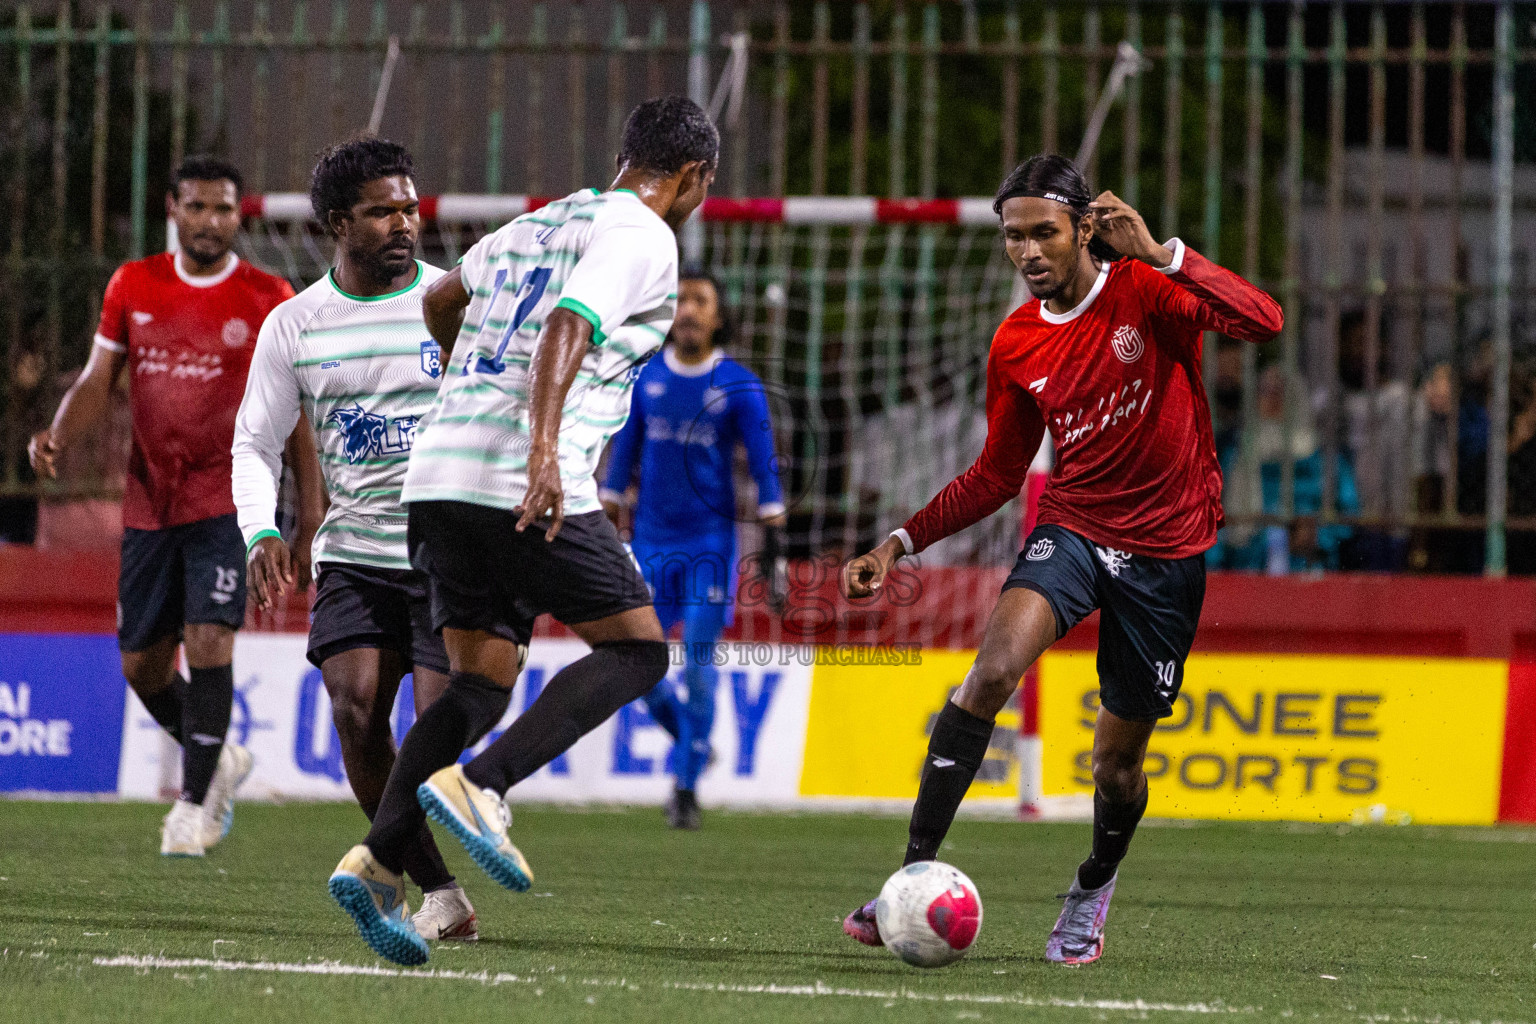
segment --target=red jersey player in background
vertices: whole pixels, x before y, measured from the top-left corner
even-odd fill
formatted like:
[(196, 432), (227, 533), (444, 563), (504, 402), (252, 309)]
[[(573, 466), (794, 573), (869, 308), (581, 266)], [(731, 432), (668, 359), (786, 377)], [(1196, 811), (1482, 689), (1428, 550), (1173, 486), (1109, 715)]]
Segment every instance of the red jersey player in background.
[[(233, 635), (245, 619), (245, 549), (231, 494), (232, 433), (258, 331), (270, 310), (295, 293), (288, 283), (240, 260), (231, 250), (239, 225), (239, 172), (223, 160), (191, 156), (175, 170), (165, 205), (177, 231), (180, 249), (124, 264), (112, 275), (105, 293), (100, 324), (85, 370), (64, 396), (51, 426), (31, 438), (29, 457), (40, 476), (54, 477), (59, 454), (92, 430), (108, 410), (110, 393), (125, 366), (130, 374), (133, 437), (122, 509), (124, 527), (118, 601), (118, 634), (124, 675), (148, 711), (183, 747), (183, 788), (163, 827), (161, 853), (197, 857), (228, 831), (235, 789), (251, 768), (250, 753), (226, 740), (233, 700)], [(176, 649), (184, 639), (190, 680), (176, 672)], [(289, 449), (301, 449), (309, 438), (301, 422)], [(310, 440), (308, 460), (319, 475)]]
[[(900, 556), (912, 554), (989, 516), (1018, 494), (1045, 429), (1051, 432), (1057, 459), (1038, 519), (990, 617), (976, 661), (935, 722), (911, 821), (905, 864), (934, 859), (988, 747), (996, 717), (1033, 661), (1095, 608), (1101, 611), (1099, 652), (1100, 702), (1093, 747), (1094, 821), (1091, 855), (1078, 869), (1047, 947), (1047, 959), (1072, 965), (1098, 960), (1117, 870), (1147, 804), (1146, 747), (1157, 720), (1170, 715), (1197, 626), (1205, 588), (1204, 552), (1213, 545), (1222, 519), (1220, 474), (1200, 368), (1201, 333), (1210, 329), (1244, 341), (1265, 342), (1281, 331), (1282, 311), (1267, 294), (1174, 239), (1156, 244), (1138, 212), (1107, 191), (1093, 200), (1077, 167), (1061, 156), (1036, 156), (1007, 176), (996, 198), (1006, 251), (1034, 297), (1012, 313), (994, 334), (987, 370), (988, 433), (981, 457), (880, 546), (844, 567), (844, 591), (850, 599), (872, 595)], [(874, 900), (847, 917), (844, 931), (866, 944), (881, 945)]]

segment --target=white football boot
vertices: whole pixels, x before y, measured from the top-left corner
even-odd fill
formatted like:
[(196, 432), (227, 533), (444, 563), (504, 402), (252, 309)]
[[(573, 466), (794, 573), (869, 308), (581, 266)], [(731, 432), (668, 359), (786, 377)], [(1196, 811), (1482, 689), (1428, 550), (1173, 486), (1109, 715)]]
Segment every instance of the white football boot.
[(177, 857), (201, 857), (205, 855), (205, 813), (201, 805), (178, 799), (163, 821), (162, 830), (161, 855)]
[(231, 741), (225, 741), (216, 770), (202, 805), (205, 820), (202, 840), (205, 847), (212, 847), (228, 835), (232, 825), (235, 794), (238, 788), (251, 773), (255, 760), (248, 749)]
[(430, 941), (449, 941), (472, 942), (478, 941), (477, 916), (462, 888), (455, 884), (424, 894), (421, 909), (410, 919), (420, 936)]

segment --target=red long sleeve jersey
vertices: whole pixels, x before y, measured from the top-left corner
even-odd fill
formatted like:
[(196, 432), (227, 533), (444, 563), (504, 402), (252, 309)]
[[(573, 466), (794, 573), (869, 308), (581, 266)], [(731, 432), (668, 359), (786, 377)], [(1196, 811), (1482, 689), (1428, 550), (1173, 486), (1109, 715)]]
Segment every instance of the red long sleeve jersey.
[(1222, 520), (1221, 477), (1200, 369), (1201, 331), (1212, 330), (1243, 341), (1266, 342), (1282, 327), (1281, 309), (1265, 292), (1175, 241), (1173, 264), (1161, 271), (1134, 259), (1105, 265), (1088, 296), (1071, 312), (1055, 315), (1034, 299), (1017, 308), (997, 329), (988, 358), (986, 405), (989, 431), (980, 457), (903, 526), (914, 553), (981, 520), (1018, 495), (1045, 429), (1050, 428), (1057, 461), (1039, 507), (1039, 522), (1061, 525), (1100, 545), (1155, 558), (1182, 558), (1202, 553), (1214, 544)]

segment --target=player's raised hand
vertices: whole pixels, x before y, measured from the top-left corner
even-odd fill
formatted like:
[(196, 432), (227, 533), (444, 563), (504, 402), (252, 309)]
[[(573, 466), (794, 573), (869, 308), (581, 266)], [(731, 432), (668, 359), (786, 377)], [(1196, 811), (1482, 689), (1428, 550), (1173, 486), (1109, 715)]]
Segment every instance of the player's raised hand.
[(851, 599), (869, 597), (879, 592), (886, 576), (904, 551), (900, 541), (892, 536), (870, 552), (855, 558), (844, 565), (841, 578), (844, 597)]
[(292, 557), (287, 545), (279, 538), (270, 536), (257, 540), (248, 557), (248, 588), (258, 607), (264, 609), (272, 607), (276, 600), (286, 594), (287, 588), (294, 585), (295, 580)]
[(527, 527), (546, 515), (550, 516), (550, 524), (546, 532), (546, 541), (552, 541), (558, 533), (563, 523), (563, 489), (560, 477), (558, 457), (553, 447), (534, 443), (527, 465), (528, 489), (520, 506), (513, 510), (521, 515), (514, 528), (522, 533)]
[(1106, 189), (1088, 207), (1096, 235), (1122, 254), (1161, 267), (1172, 262), (1173, 254), (1165, 247), (1154, 240), (1141, 215), (1132, 207)]
[(34, 471), (41, 477), (55, 479), (57, 475), (56, 460), (59, 454), (58, 448), (53, 444), (51, 428), (46, 428), (31, 436), (28, 447), (29, 462)]

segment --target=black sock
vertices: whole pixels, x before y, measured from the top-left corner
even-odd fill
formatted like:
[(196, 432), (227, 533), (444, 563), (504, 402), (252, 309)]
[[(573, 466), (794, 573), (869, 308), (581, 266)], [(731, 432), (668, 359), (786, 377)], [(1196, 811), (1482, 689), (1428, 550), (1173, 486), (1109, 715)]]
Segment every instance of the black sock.
[(173, 676), (169, 685), (160, 691), (149, 696), (139, 695), (140, 701), (158, 724), (168, 732), (178, 743), (182, 743), (184, 704), (189, 682), (178, 673)]
[(451, 884), (456, 880), (446, 866), (428, 824), (422, 820), (416, 840), (404, 849), (402, 859), (403, 872), (425, 893)]
[(466, 777), (479, 786), (503, 793), (574, 745), (577, 740), (633, 700), (643, 696), (665, 676), (669, 661), (667, 644), (659, 641), (623, 641), (597, 644), (590, 654), (559, 671), (548, 683), (537, 699), (490, 747), (464, 767)]
[(499, 721), (509, 704), (511, 693), (486, 677), (470, 673), (454, 673), (442, 695), (422, 713), (404, 738), (365, 843), (384, 868), (400, 873), (421, 830), (425, 828), (425, 817), (417, 800), (416, 789), (432, 774), (454, 763), (465, 749), (476, 742)]
[(934, 859), (962, 800), (984, 759), (993, 731), (993, 722), (978, 717), (947, 701), (934, 726), (909, 827), (909, 841), (903, 865)]
[(1089, 857), (1078, 868), (1078, 883), (1081, 888), (1090, 890), (1100, 888), (1113, 877), (1130, 844), (1138, 824), (1146, 809), (1148, 800), (1148, 788), (1144, 779), (1140, 798), (1128, 803), (1114, 803), (1105, 798), (1101, 791), (1095, 789), (1092, 850)]
[[(415, 842), (406, 847), (403, 855), (404, 873), (425, 893), (454, 883), (455, 878), (447, 868), (427, 822), (423, 820)], [(376, 804), (372, 806), (361, 805), (370, 822), (375, 819), (377, 808)]]
[(230, 725), (233, 697), (233, 679), (232, 664), (211, 668), (191, 668), (187, 692), (183, 702), (182, 738), (183, 750), (183, 779), (181, 799), (196, 803), (203, 801), (216, 770), (224, 741)]

